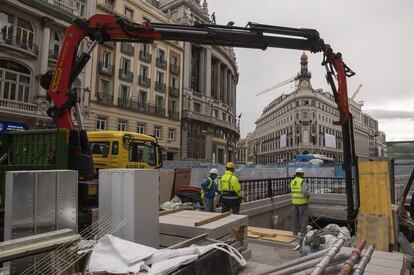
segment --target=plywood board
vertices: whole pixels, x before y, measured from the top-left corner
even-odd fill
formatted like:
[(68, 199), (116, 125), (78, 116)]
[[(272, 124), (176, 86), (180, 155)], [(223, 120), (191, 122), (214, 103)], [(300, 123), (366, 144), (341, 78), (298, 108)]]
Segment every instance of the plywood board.
[(376, 250), (383, 251), (389, 251), (389, 229), (388, 218), (385, 216), (374, 215), (370, 215), (359, 213), (357, 221), (358, 221), (357, 226), (357, 243), (361, 240), (366, 240), (368, 245), (371, 244), (375, 244)]
[(272, 229), (258, 227), (254, 227), (250, 226), (247, 229), (253, 233), (258, 234), (269, 237), (273, 237), (277, 235), (288, 236), (294, 236), (293, 232), (289, 231)]
[(290, 243), (296, 240), (297, 238), (295, 237), (283, 236), (279, 235), (281, 236), (271, 237), (263, 237), (260, 239), (266, 240), (279, 242), (286, 243)]
[(181, 188), (190, 186), (191, 172), (191, 168), (177, 168), (175, 169), (174, 188), (174, 193), (181, 189)]
[(364, 214), (385, 216), (387, 218), (389, 227), (388, 232), (388, 239), (391, 244), (395, 244), (393, 219), (392, 215), (391, 200), (389, 169), (389, 162), (385, 160), (378, 161), (360, 162), (359, 165), (360, 203), (360, 213)]
[(250, 238), (257, 239), (262, 237), (262, 235), (260, 235), (252, 233), (250, 231), (247, 233), (247, 237)]
[(160, 169), (160, 200), (160, 204), (162, 204), (170, 200), (173, 190), (174, 179), (175, 171), (172, 169)]

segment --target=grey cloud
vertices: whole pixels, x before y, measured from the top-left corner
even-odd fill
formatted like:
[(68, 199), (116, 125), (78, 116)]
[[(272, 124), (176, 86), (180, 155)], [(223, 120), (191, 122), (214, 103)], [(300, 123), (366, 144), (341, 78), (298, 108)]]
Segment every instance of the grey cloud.
[(370, 110), (366, 110), (366, 112), (374, 118), (377, 119), (408, 119), (413, 120), (414, 118), (414, 111), (400, 111), (388, 110), (376, 109), (372, 109)]

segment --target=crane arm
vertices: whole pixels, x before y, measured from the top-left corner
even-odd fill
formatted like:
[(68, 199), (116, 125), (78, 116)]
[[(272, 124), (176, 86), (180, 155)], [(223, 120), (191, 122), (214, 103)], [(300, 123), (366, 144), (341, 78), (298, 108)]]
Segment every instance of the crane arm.
[[(206, 24), (200, 24), (193, 26), (155, 23), (151, 24), (137, 24), (116, 16), (97, 14), (86, 20), (77, 19), (67, 30), (63, 41), (63, 45), (54, 72), (44, 76), (41, 81), (42, 86), (49, 91), (50, 96), (55, 106), (47, 113), (55, 118), (58, 127), (72, 129), (73, 125), (70, 115), (70, 109), (76, 105), (76, 95), (70, 91), (70, 87), (90, 58), (90, 50), (98, 43), (103, 43), (108, 41), (150, 43), (156, 40), (172, 40), (190, 42), (200, 44), (250, 48), (255, 48), (264, 50), (268, 47), (286, 48), (316, 52), (323, 51), (325, 45), (316, 30), (309, 29), (289, 28), (259, 24), (250, 22), (246, 27), (242, 27)], [(92, 48), (77, 59), (77, 47), (84, 37), (88, 37), (93, 41)]]
[(354, 93), (351, 98), (352, 99), (354, 100), (359, 93), (363, 86), (364, 85), (360, 84), (357, 89)]
[(297, 77), (295, 77), (297, 76), (293, 77), (289, 79), (282, 82), (276, 84), (267, 89), (256, 94), (256, 96), (258, 96), (266, 93), (278, 88), (295, 81), (296, 79), (297, 81)]

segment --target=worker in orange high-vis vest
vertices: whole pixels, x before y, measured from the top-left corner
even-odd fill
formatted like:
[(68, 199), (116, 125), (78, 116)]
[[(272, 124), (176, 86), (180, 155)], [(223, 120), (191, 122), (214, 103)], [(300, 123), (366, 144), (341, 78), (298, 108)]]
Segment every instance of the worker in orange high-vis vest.
[(291, 181), (290, 185), (292, 204), (293, 213), (292, 214), (292, 219), (293, 223), (292, 230), (295, 235), (299, 235), (299, 240), (298, 245), (293, 249), (296, 250), (300, 249), (304, 238), (307, 232), (307, 228), (309, 215), (309, 197), (310, 195), (306, 181), (304, 179), (304, 171), (301, 167), (295, 170), (295, 178)]

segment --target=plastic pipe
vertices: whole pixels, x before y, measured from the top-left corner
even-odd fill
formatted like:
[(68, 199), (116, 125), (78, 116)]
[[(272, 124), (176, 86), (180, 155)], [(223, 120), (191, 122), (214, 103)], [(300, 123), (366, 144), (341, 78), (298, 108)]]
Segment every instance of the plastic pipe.
[[(338, 264), (329, 265), (326, 269), (325, 268), (324, 274), (335, 274), (339, 272), (342, 266), (342, 263)], [(292, 274), (293, 275), (307, 275), (311, 274), (313, 268), (312, 268), (310, 269), (309, 269), (302, 271), (301, 272)]]
[(257, 274), (260, 275), (267, 275), (277, 271), (285, 269), (292, 266), (306, 262), (314, 259), (319, 258), (325, 255), (329, 250), (330, 249), (326, 249), (319, 251), (297, 259), (295, 259), (272, 269), (263, 273)]
[(322, 258), (321, 262), (316, 265), (311, 274), (312, 275), (321, 275), (332, 260), (339, 251), (344, 244), (345, 240), (344, 239), (340, 239), (335, 242), (335, 243), (330, 249), (328, 253)]
[(373, 253), (375, 249), (375, 245), (370, 245), (363, 255), (362, 255), (361, 259), (359, 263), (354, 270), (353, 275), (362, 275), (364, 272), (365, 268), (369, 262)]
[[(280, 270), (274, 273), (271, 273), (271, 275), (290, 275), (308, 269), (313, 270), (311, 269), (320, 262), (322, 258), (317, 258), (294, 266), (292, 266), (282, 270)], [(345, 254), (340, 254), (336, 255), (332, 261), (338, 262), (342, 262), (347, 259), (350, 255), (352, 253), (343, 253)], [(339, 265), (342, 266), (342, 265), (343, 264)], [(338, 270), (339, 271), (340, 267)]]
[(352, 251), (351, 255), (344, 264), (341, 269), (339, 273), (339, 275), (348, 275), (351, 273), (353, 269), (355, 264), (357, 263), (366, 244), (366, 242), (365, 240), (361, 240), (358, 246)]

